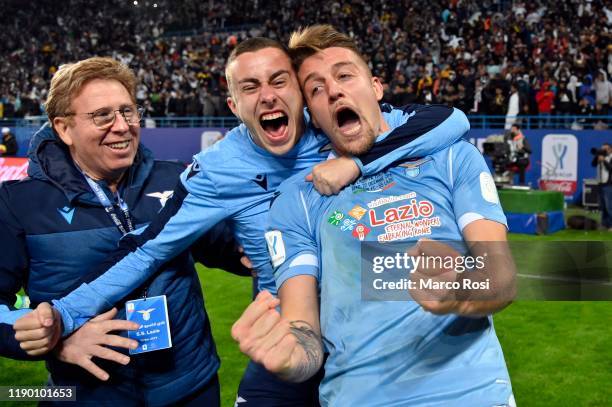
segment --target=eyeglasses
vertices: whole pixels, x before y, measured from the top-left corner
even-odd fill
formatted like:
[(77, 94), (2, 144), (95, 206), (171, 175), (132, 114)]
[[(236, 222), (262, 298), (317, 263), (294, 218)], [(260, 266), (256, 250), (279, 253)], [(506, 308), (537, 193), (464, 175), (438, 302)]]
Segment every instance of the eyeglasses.
[(102, 108), (90, 113), (75, 113), (71, 112), (65, 113), (65, 116), (77, 115), (78, 114), (85, 114), (90, 116), (94, 124), (99, 128), (106, 128), (110, 127), (115, 123), (116, 117), (115, 112), (119, 112), (122, 116), (128, 125), (139, 125), (145, 111), (144, 107), (136, 105), (130, 105), (128, 106), (124, 106), (119, 109)]

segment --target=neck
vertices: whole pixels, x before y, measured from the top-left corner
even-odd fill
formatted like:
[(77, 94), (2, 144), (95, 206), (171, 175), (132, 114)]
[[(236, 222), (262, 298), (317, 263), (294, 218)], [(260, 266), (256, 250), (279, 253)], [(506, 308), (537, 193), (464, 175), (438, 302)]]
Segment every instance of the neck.
[(380, 124), (379, 131), (378, 135), (382, 134), (390, 130), (390, 128), (384, 117), (381, 112), (381, 119)]
[(113, 194), (117, 193), (118, 186), (123, 178), (126, 171), (124, 170), (118, 171), (110, 175), (102, 176), (91, 170), (86, 166), (82, 165), (74, 156), (73, 160), (82, 173), (95, 181), (105, 181), (108, 187)]

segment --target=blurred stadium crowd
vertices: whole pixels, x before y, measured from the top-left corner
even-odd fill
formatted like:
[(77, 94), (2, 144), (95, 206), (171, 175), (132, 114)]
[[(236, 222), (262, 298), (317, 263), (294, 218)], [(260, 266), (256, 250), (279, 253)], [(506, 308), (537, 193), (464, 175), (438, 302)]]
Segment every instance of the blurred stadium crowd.
[(357, 38), (373, 70), (385, 82), (385, 100), (397, 105), (413, 102), (450, 104), (472, 114), (505, 115), (509, 113), (529, 115), (606, 115), (611, 112), (612, 88), (609, 78), (612, 73), (612, 0), (529, 1), (461, 0), (313, 0), (305, 4), (296, 0), (242, 1), (190, 0), (178, 2), (167, 0), (86, 2), (81, 0), (23, 2), (15, 0), (4, 0), (0, 23), (3, 39), (0, 43), (0, 118), (40, 116), (50, 79), (60, 64), (96, 55), (113, 56), (129, 64), (137, 73), (140, 80), (137, 97), (149, 116), (232, 116), (225, 103), (227, 88), (223, 72), (225, 59), (235, 44), (245, 38), (258, 35), (286, 40), (293, 29), (313, 23), (330, 23)]

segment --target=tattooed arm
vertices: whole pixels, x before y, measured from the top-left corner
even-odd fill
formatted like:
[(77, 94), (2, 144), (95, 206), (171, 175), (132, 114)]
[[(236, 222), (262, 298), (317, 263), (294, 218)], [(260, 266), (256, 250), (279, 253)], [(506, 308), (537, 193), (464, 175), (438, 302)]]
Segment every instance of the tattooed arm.
[(279, 296), (281, 303), (281, 312), (283, 317), (290, 321), (290, 330), (297, 341), (295, 352), (300, 356), (295, 358), (297, 363), (292, 364), (285, 373), (280, 375), (283, 379), (295, 382), (304, 381), (313, 376), (321, 368), (323, 361), (323, 354), (319, 318), (319, 308), (316, 278), (306, 275), (299, 275), (289, 279), (280, 287)]
[[(315, 277), (303, 275), (291, 278), (282, 285), (279, 291), (279, 300), (266, 291), (261, 292), (232, 328), (232, 336), (239, 344), (240, 350), (256, 362), (261, 364), (269, 371), (277, 375), (284, 380), (294, 382), (302, 382), (313, 376), (320, 368), (323, 362), (323, 353), (319, 322), (318, 300)], [(275, 309), (281, 303), (281, 314)]]

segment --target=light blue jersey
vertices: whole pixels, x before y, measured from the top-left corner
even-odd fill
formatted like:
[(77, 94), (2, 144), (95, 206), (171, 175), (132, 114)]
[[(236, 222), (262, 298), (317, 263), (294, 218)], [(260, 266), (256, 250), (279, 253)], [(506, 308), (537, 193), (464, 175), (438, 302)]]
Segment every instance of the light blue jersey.
[[(68, 334), (94, 316), (107, 309), (143, 284), (162, 265), (187, 248), (210, 228), (223, 220), (231, 221), (236, 238), (253, 264), (259, 278), (259, 288), (276, 293), (276, 288), (264, 238), (269, 209), (280, 183), (293, 175), (299, 174), (293, 180), (302, 180), (312, 166), (326, 159), (330, 152), (328, 139), (307, 123), (305, 133), (289, 152), (281, 156), (272, 154), (255, 144), (246, 127), (242, 124), (228, 133), (224, 139), (194, 157), (194, 161), (181, 176), (181, 182), (157, 219), (140, 234), (128, 235), (130, 250), (113, 266), (92, 282), (84, 284), (67, 296), (53, 302), (61, 314), (64, 324), (64, 334)], [(451, 144), (463, 136), (469, 127), (466, 117), (460, 111), (445, 107), (412, 105), (403, 112), (397, 111), (400, 116), (410, 116), (409, 125), (403, 132), (391, 133), (384, 137), (358, 162), (364, 174), (372, 174), (388, 166), (399, 158), (423, 156)]]
[(361, 297), (361, 241), (415, 241), (423, 237), (436, 240), (462, 241), (462, 229), (474, 220), (487, 219), (507, 224), (489, 171), (482, 156), (473, 145), (465, 141), (459, 141), (450, 147), (418, 160), (397, 166), (369, 177), (363, 177), (334, 197), (322, 197), (309, 184), (301, 183), (281, 186), (281, 194), (272, 205), (268, 240), (278, 286), (296, 275), (312, 275), (318, 280), (320, 293), (320, 319), (324, 345), (329, 354), (325, 367), (325, 376), (319, 389), (322, 405), (339, 406), (501, 406), (510, 403), (512, 390), (502, 351), (494, 330), (491, 317), (467, 318), (454, 315), (438, 316), (425, 312), (415, 301), (364, 301)]

